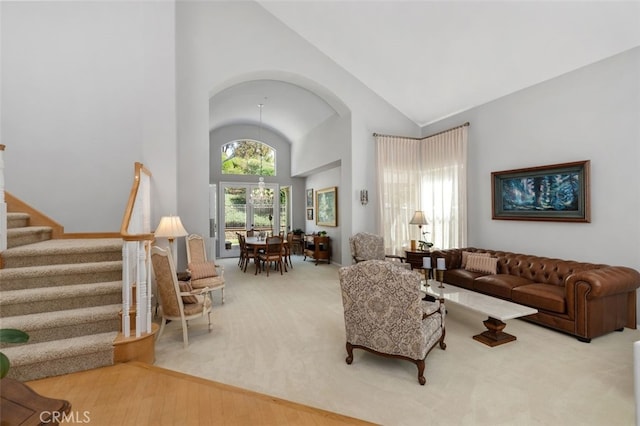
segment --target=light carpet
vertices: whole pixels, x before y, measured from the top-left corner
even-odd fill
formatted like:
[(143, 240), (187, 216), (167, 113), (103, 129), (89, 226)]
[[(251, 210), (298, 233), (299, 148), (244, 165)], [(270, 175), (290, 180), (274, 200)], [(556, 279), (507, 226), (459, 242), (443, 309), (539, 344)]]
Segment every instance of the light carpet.
[(418, 385), (416, 366), (410, 362), (380, 357), (360, 350), (355, 350), (353, 365), (346, 365), (345, 332), (337, 266), (302, 261), (302, 256), (292, 256), (294, 267), (282, 276), (278, 273), (253, 275), (253, 264), (244, 274), (237, 266), (237, 259), (218, 259), (225, 267), (225, 305), (221, 304), (220, 293), (215, 292), (212, 333), (207, 333), (206, 320), (193, 321), (189, 328), (189, 348), (183, 349), (180, 325), (175, 322), (169, 324), (156, 346), (156, 365), (204, 378), (240, 387), (385, 425), (537, 425), (560, 424), (600, 425), (633, 425), (635, 417), (633, 378), (633, 342), (640, 339), (640, 331), (627, 329), (594, 339), (590, 344), (578, 342), (575, 338), (520, 320), (509, 320), (505, 330), (517, 336), (517, 341), (493, 349), (474, 340), (472, 336), (482, 331), (484, 317), (459, 306), (449, 305), (446, 323), (446, 351), (435, 347), (426, 360), (426, 386)]

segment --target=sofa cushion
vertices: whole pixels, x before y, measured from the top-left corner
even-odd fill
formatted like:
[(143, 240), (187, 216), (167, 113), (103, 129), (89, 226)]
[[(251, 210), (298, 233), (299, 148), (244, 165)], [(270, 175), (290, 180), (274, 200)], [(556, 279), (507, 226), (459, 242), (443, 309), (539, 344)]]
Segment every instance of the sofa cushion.
[(481, 276), (484, 274), (477, 272), (469, 271), (465, 269), (454, 269), (450, 270), (444, 270), (444, 282), (466, 289), (473, 290), (473, 283), (476, 278)]
[(487, 275), (481, 276), (475, 279), (473, 284), (474, 286), (474, 290), (501, 298), (506, 299), (512, 299), (512, 290), (513, 288), (525, 285), (532, 284), (533, 282), (525, 278), (504, 274), (498, 274), (496, 275)]
[(471, 255), (477, 256), (488, 257), (490, 256), (490, 253), (486, 252), (478, 252), (462, 251), (461, 256), (462, 256), (461, 261), (461, 268), (465, 268), (467, 264), (468, 258)]
[(477, 272), (488, 274), (497, 274), (497, 263), (498, 259), (494, 257), (475, 255), (472, 254), (468, 256), (466, 263), (465, 269), (472, 271)]
[(560, 313), (566, 313), (565, 288), (551, 284), (535, 283), (512, 288), (512, 300), (517, 303), (548, 311)]

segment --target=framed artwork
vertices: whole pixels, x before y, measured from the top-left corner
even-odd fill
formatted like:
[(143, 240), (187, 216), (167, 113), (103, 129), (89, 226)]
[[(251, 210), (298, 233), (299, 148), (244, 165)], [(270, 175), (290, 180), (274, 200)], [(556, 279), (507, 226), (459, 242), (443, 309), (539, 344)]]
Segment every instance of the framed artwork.
[(313, 212), (314, 212), (313, 208), (311, 208), (306, 210), (307, 214), (307, 220), (313, 220), (314, 215)]
[(306, 207), (309, 208), (313, 208), (314, 206), (313, 189), (307, 189), (306, 192)]
[(492, 172), (492, 219), (580, 222), (590, 222), (590, 161), (583, 161), (496, 172)]
[(337, 227), (337, 187), (331, 187), (316, 191), (316, 225), (321, 226), (326, 226)]

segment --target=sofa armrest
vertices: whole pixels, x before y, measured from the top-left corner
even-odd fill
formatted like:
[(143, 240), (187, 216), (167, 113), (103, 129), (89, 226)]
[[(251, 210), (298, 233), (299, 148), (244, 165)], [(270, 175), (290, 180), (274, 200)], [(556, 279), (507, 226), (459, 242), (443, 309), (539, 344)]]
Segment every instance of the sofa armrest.
[(436, 258), (445, 258), (445, 264), (447, 269), (456, 269), (461, 268), (462, 253), (463, 249), (459, 249), (451, 249), (435, 250), (431, 252), (432, 265), (436, 265)]
[(626, 293), (636, 290), (640, 285), (640, 273), (632, 268), (617, 266), (607, 266), (602, 268), (586, 270), (577, 272), (568, 276), (565, 282), (565, 286), (568, 292), (573, 291), (578, 283), (585, 283), (590, 286), (590, 290), (586, 298), (591, 299), (617, 294)]

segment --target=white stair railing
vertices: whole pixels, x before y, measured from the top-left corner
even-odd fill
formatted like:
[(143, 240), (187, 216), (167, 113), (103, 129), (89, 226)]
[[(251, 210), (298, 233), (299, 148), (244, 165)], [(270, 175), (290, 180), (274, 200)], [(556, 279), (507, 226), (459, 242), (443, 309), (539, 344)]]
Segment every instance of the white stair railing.
[(123, 300), (122, 331), (125, 337), (129, 337), (131, 333), (130, 309), (132, 304), (133, 290), (135, 288), (136, 315), (135, 320), (135, 336), (139, 337), (144, 334), (150, 333), (152, 328), (151, 303), (152, 296), (151, 283), (150, 247), (154, 237), (151, 231), (150, 195), (151, 191), (151, 173), (140, 163), (135, 163), (135, 177), (121, 228), (121, 235), (123, 239), (123, 281), (122, 296)]
[(0, 144), (0, 251), (3, 251), (7, 249), (7, 205), (5, 199), (5, 189), (4, 166), (4, 155), (5, 145)]

